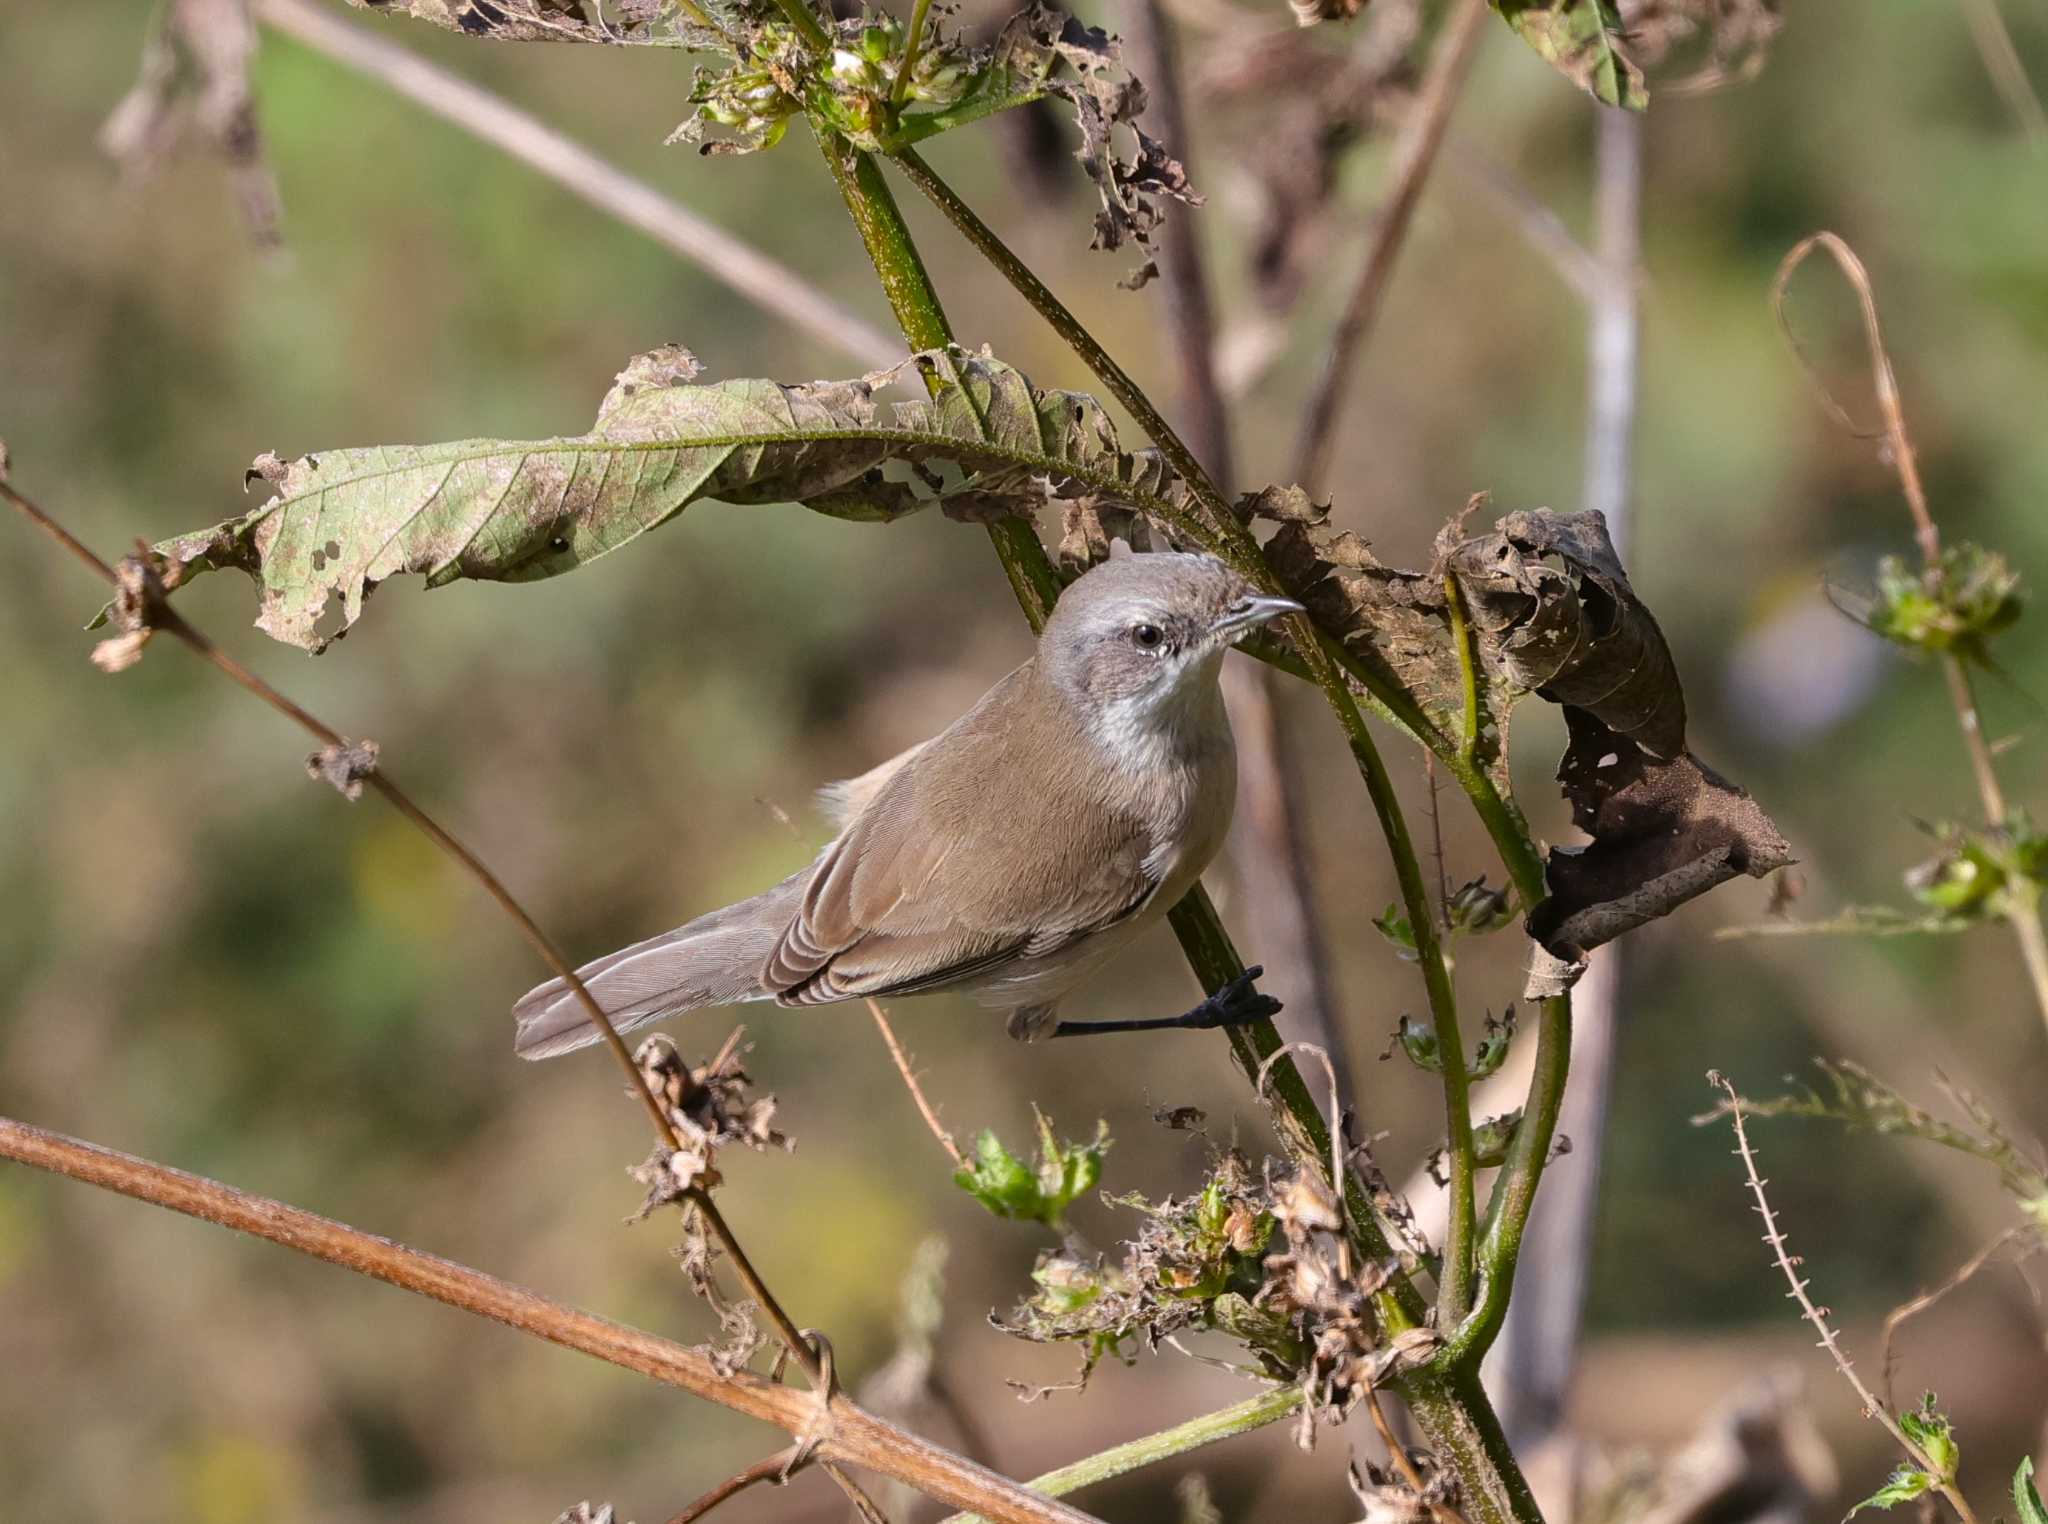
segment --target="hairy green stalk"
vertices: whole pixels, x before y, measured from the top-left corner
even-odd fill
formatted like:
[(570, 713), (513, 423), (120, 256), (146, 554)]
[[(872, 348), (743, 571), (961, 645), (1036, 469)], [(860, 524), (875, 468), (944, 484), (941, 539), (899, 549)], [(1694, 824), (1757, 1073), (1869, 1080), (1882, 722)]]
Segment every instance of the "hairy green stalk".
[[(1285, 1385), (1224, 1409), (1205, 1414), (1174, 1427), (1119, 1445), (1033, 1478), (1025, 1486), (1046, 1496), (1057, 1497), (1273, 1424), (1298, 1412), (1304, 1399), (1300, 1388)], [(987, 1524), (979, 1515), (954, 1514), (942, 1524)]]
[[(915, 182), (1059, 333), (1139, 422), (1189, 487), (1203, 513), (1176, 525), (1264, 587), (1278, 589), (1252, 536), (1151, 401), (1083, 326), (914, 153), (896, 156)], [(1465, 1201), (1456, 1285), (1461, 1317), (1473, 1267), (1469, 1110), (1456, 1012), (1421, 869), (1391, 782), (1343, 672), (1349, 667), (1304, 618), (1296, 615), (1291, 628), (1311, 679), (1326, 693), (1344, 728), (1387, 837), (1423, 960), (1433, 1013), (1447, 1048), (1458, 1047), (1457, 1078), (1446, 1083), (1447, 1116), (1454, 1141), (1463, 1132)], [(1418, 1420), (1467, 1482), (1471, 1515), (1482, 1524), (1539, 1524), (1541, 1518), (1472, 1369), (1437, 1365), (1403, 1386)], [(907, 339), (920, 349), (951, 341), (951, 330), (907, 229), (870, 156), (820, 130), (820, 142)], [(1265, 1067), (1282, 1045), (1270, 1021), (1229, 1032), (1233, 1054), (1248, 1075), (1274, 1090), (1273, 1121), (1298, 1156), (1327, 1158), (1329, 1132), (1297, 1067), (1284, 1055)], [(1243, 971), (1243, 963), (1199, 885), (1170, 913), (1170, 922), (1203, 987), (1213, 992)], [(1532, 865), (1540, 898), (1541, 867), (1516, 818), (1480, 770), (1452, 768), (1490, 826), (1514, 843), (1510, 872), (1521, 883)], [(1035, 588), (1056, 579), (1034, 532), (1020, 523), (1021, 533), (996, 545), (1014, 589)], [(1363, 1187), (1349, 1171), (1342, 1187), (1358, 1252), (1380, 1260), (1397, 1257)], [(1421, 1325), (1426, 1305), (1407, 1275), (1395, 1275), (1375, 1303), (1388, 1334)], [(1380, 679), (1366, 690), (1385, 689), (1433, 735), (1410, 696)], [(1038, 626), (1043, 614), (1026, 601), (1026, 614)]]
[[(1329, 645), (1305, 615), (1295, 615), (1288, 626), (1313, 681), (1323, 691), (1348, 739), (1394, 861), (1402, 901), (1412, 926), (1432, 1017), (1441, 1038), (1451, 1203), (1442, 1288), (1443, 1315), (1452, 1322), (1463, 1317), (1470, 1304), (1474, 1216), (1473, 1147), (1468, 1080), (1455, 999), (1421, 865), (1391, 779)], [(1249, 529), (1222, 496), (1199, 461), (1142, 390), (1063, 303), (919, 155), (906, 149), (894, 158), (914, 184), (1035, 308), (1144, 428), (1184, 482), (1203, 511), (1195, 538), (1270, 591), (1281, 591)], [(1434, 732), (1409, 695), (1393, 686), (1388, 696), (1409, 709), (1427, 732)]]

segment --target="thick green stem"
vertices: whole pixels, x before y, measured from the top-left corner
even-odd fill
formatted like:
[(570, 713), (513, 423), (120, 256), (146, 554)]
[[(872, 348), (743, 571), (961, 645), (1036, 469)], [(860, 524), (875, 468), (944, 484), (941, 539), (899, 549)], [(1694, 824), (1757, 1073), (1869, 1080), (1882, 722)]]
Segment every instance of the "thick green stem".
[[(1299, 1410), (1304, 1396), (1299, 1388), (1285, 1385), (1227, 1408), (1206, 1414), (1169, 1429), (1119, 1445), (1041, 1475), (1025, 1483), (1032, 1491), (1057, 1498), (1100, 1482), (1281, 1421)], [(979, 1515), (955, 1514), (943, 1524), (987, 1524)]]
[[(936, 349), (952, 341), (952, 331), (937, 293), (887, 183), (873, 157), (828, 131), (817, 129), (818, 141), (905, 339), (914, 350)], [(988, 524), (988, 532), (1019, 603), (1034, 631), (1040, 630), (1059, 593), (1059, 580), (1029, 524), (1014, 517)]]
[[(1465, 1060), (1454, 997), (1420, 863), (1389, 776), (1345, 678), (1306, 615), (1290, 619), (1289, 632), (1344, 728), (1394, 860), (1403, 904), (1413, 926), (1432, 1016), (1446, 1057), (1443, 1071), (1451, 1199), (1450, 1227), (1444, 1259), (1443, 1295), (1447, 1319), (1461, 1319), (1470, 1303), (1474, 1201), (1471, 1124)], [(1130, 376), (1053, 293), (916, 153), (905, 149), (894, 157), (905, 174), (1048, 322), (1150, 436), (1202, 508), (1196, 539), (1265, 587), (1280, 591), (1252, 535), (1222, 496), (1197, 458)], [(1424, 728), (1429, 724), (1406, 693), (1388, 685)]]
[(831, 39), (816, 15), (810, 10), (807, 0), (777, 0), (777, 4), (786, 17), (810, 45), (821, 52), (830, 53)]
[[(912, 180), (1047, 320), (1137, 420), (1186, 483), (1202, 514), (1177, 526), (1266, 588), (1277, 587), (1254, 539), (1147, 396), (1043, 284), (912, 151), (895, 156)], [(1311, 678), (1323, 690), (1343, 724), (1394, 856), (1405, 905), (1417, 932), (1433, 1014), (1447, 1049), (1457, 1049), (1457, 1078), (1445, 1087), (1452, 1138), (1465, 1134), (1465, 1241), (1447, 1263), (1470, 1255), (1470, 1119), (1456, 1013), (1420, 866), (1383, 761), (1366, 728), (1341, 660), (1304, 617), (1296, 616), (1289, 627)], [(1481, 1524), (1540, 1524), (1540, 1517), (1472, 1369), (1436, 1366), (1403, 1388), (1420, 1421), (1467, 1482), (1471, 1516)], [(951, 334), (901, 216), (866, 155), (821, 133), (822, 144), (908, 340), (918, 349), (949, 341)], [(1245, 1072), (1274, 1093), (1273, 1121), (1297, 1157), (1328, 1158), (1329, 1132), (1297, 1067), (1284, 1056), (1264, 1067), (1282, 1045), (1270, 1021), (1229, 1031), (1233, 1054)], [(1171, 912), (1170, 921), (1204, 989), (1214, 991), (1242, 972), (1243, 964), (1199, 885)], [(1531, 904), (1541, 897), (1542, 866), (1513, 812), (1479, 768), (1452, 766), (1501, 848), (1509, 870)], [(1372, 1260), (1396, 1258), (1392, 1239), (1352, 1171), (1342, 1183), (1357, 1249)], [(1396, 1275), (1375, 1300), (1386, 1333), (1420, 1326), (1429, 1311), (1408, 1275)], [(998, 548), (1015, 588), (1038, 587), (1054, 579), (1042, 547), (1028, 529)], [(1369, 694), (1383, 687), (1419, 725), (1403, 725), (1426, 739), (1436, 731), (1399, 685), (1367, 683)], [(1469, 1258), (1457, 1294), (1469, 1295)]]

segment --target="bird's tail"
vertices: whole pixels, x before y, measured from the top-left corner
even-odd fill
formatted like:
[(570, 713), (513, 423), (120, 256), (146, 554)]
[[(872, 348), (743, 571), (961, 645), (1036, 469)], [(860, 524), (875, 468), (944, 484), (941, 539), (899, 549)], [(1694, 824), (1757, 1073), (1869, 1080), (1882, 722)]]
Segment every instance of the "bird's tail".
[[(808, 868), (761, 894), (704, 916), (670, 932), (606, 955), (580, 968), (577, 974), (621, 1033), (671, 1015), (705, 1007), (769, 998), (760, 983), (761, 972), (797, 907)], [(550, 1058), (596, 1043), (601, 1035), (567, 981), (558, 978), (534, 988), (515, 1005), (515, 1052), (530, 1060)]]

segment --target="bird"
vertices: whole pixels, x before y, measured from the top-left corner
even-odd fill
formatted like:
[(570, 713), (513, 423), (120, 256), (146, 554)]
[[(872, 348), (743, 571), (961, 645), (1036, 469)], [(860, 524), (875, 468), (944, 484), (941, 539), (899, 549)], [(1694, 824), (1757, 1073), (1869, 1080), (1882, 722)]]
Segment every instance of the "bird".
[[(858, 776), (820, 790), (820, 803), (838, 830), (812, 862), (765, 891), (583, 965), (577, 976), (620, 1032), (696, 1009), (759, 1000), (800, 1008), (854, 999), (956, 991), (1007, 1015), (1007, 1032), (1020, 1039), (1247, 1022), (1278, 1012), (1278, 1002), (1256, 990), (1254, 967), (1179, 1017), (1076, 1022), (1057, 1018), (1061, 999), (1182, 898), (1221, 848), (1235, 806), (1236, 752), (1218, 681), (1223, 656), (1252, 630), (1303, 605), (1265, 592), (1216, 557), (1183, 551), (1133, 552), (1121, 542), (1059, 596), (1033, 653), (944, 731)], [(553, 1057), (593, 1044), (602, 1036), (566, 978), (534, 988), (515, 1004), (515, 1052), (531, 1060)]]

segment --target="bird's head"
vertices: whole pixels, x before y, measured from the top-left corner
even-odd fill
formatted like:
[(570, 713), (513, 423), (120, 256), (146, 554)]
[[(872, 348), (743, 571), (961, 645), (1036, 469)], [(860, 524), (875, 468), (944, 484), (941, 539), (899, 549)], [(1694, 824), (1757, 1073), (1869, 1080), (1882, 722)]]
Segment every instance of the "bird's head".
[(1252, 630), (1277, 617), (1302, 609), (1294, 600), (1261, 594), (1249, 581), (1212, 556), (1185, 553), (1119, 554), (1089, 570), (1063, 593), (1041, 637), (1040, 659), (1050, 676), (1075, 699), (1094, 708), (1132, 716), (1173, 711), (1193, 691), (1214, 682), (1223, 654)]

